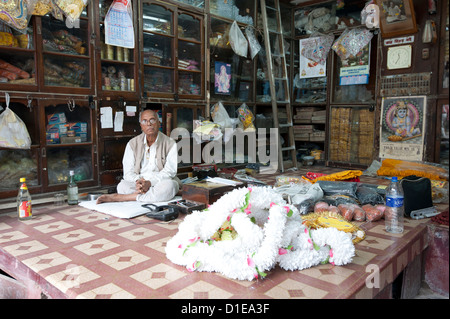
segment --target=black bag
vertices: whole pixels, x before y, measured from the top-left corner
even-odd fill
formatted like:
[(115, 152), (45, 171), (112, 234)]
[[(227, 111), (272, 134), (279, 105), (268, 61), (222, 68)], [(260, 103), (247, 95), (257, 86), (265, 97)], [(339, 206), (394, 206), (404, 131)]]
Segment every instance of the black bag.
[(404, 195), (404, 207), (405, 215), (409, 217), (412, 211), (426, 208), (433, 207), (432, 194), (431, 182), (429, 178), (414, 176), (416, 175), (411, 175), (403, 178), (400, 182), (403, 189)]

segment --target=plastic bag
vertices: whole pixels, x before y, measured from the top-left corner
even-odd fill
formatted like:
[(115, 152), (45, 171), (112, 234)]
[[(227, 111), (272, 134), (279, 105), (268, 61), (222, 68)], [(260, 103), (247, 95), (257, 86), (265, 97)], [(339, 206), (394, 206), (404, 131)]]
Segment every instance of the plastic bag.
[(247, 37), (249, 46), (251, 59), (252, 59), (258, 54), (261, 49), (261, 46), (254, 34), (252, 27), (248, 26), (247, 26), (244, 31), (246, 36)]
[(241, 31), (236, 21), (234, 21), (230, 27), (229, 36), (230, 43), (233, 50), (236, 54), (243, 57), (247, 57), (248, 53), (248, 44), (247, 40), (244, 35)]
[(231, 119), (228, 114), (221, 102), (217, 102), (213, 107), (211, 107), (210, 113), (211, 111), (211, 116), (214, 122), (215, 123), (220, 125), (223, 132), (223, 129), (228, 128), (232, 128), (232, 123)]
[(333, 43), (332, 48), (341, 59), (341, 60), (345, 60), (352, 56), (356, 56), (370, 41), (372, 39), (373, 35), (368, 29), (364, 28), (356, 28), (354, 29), (345, 29), (339, 38)]
[(31, 143), (31, 139), (27, 130), (26, 126), (22, 120), (9, 108), (9, 101), (10, 99), (8, 93), (6, 93), (6, 103), (7, 107), (0, 115), (0, 147), (19, 149), (30, 149)]
[(54, 3), (59, 7), (66, 17), (73, 21), (77, 20), (80, 16), (86, 5), (88, 4), (89, 0), (53, 0)]
[(35, 5), (38, 0), (8, 0), (4, 1), (0, 1), (0, 20), (16, 30), (22, 33), (26, 33), (29, 21), (33, 13)]
[(359, 185), (356, 191), (356, 195), (361, 205), (370, 204), (375, 205), (380, 204), (384, 202), (384, 198), (376, 191), (376, 189), (366, 186), (362, 185)]
[(256, 129), (253, 123), (254, 121), (254, 116), (249, 107), (244, 103), (237, 109), (238, 117), (242, 123), (244, 128), (244, 131), (255, 131)]
[(323, 65), (326, 63), (326, 60), (334, 40), (334, 35), (330, 34), (328, 35), (324, 35), (320, 33), (316, 32), (310, 36), (310, 41), (305, 41), (301, 51), (301, 55), (313, 61)]

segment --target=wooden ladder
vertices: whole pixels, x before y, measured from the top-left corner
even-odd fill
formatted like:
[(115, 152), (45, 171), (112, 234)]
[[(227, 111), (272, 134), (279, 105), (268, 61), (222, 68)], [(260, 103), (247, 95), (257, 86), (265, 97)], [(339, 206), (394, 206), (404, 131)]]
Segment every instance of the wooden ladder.
[[(267, 75), (269, 80), (272, 108), (274, 128), (278, 128), (278, 168), (280, 172), (284, 171), (287, 165), (283, 160), (283, 152), (290, 152), (292, 168), (297, 169), (297, 161), (293, 125), (293, 121), (292, 108), (290, 100), (289, 80), (287, 70), (284, 41), (280, 9), (279, 0), (267, 0), (271, 3), (266, 6), (266, 0), (260, 0), (264, 37), (267, 65)], [(287, 116), (287, 123), (279, 124), (279, 107), (285, 107)], [(288, 132), (287, 146), (283, 147), (281, 143), (280, 129), (287, 128)], [(275, 16), (276, 23), (276, 30), (269, 30), (268, 17), (272, 18)], [(273, 67), (276, 58), (281, 67), (281, 74), (275, 75)], [(275, 37), (274, 41), (275, 53), (272, 52), (271, 43), (272, 37)], [(277, 84), (279, 92), (284, 92), (284, 96), (280, 96), (281, 101), (277, 95)]]

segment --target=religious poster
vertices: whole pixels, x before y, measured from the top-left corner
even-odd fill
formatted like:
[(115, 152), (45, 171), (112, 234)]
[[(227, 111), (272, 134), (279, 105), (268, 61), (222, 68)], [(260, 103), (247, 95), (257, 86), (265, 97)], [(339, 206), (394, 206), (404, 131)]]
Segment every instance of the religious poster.
[(402, 97), (391, 97), (383, 98), (382, 102), (382, 106), (380, 132), (380, 158), (387, 158), (411, 161), (422, 161), (423, 157), (426, 105), (426, 96), (404, 96)]
[(300, 78), (309, 78), (322, 77), (326, 76), (326, 61), (322, 64), (318, 62), (312, 60), (306, 57), (303, 53), (311, 47), (316, 45), (316, 42), (313, 37), (299, 40), (299, 52), (301, 53), (299, 59), (300, 68), (299, 70), (300, 74)]
[(230, 92), (231, 80), (231, 64), (222, 62), (215, 62), (215, 93), (217, 94), (230, 95), (231, 91)]

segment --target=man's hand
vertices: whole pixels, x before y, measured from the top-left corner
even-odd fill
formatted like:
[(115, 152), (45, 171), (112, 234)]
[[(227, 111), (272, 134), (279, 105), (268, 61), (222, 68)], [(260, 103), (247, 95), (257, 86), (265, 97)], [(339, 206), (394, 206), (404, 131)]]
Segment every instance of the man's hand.
[(136, 181), (136, 189), (139, 194), (143, 194), (147, 192), (151, 186), (151, 182), (146, 180), (142, 178)]

